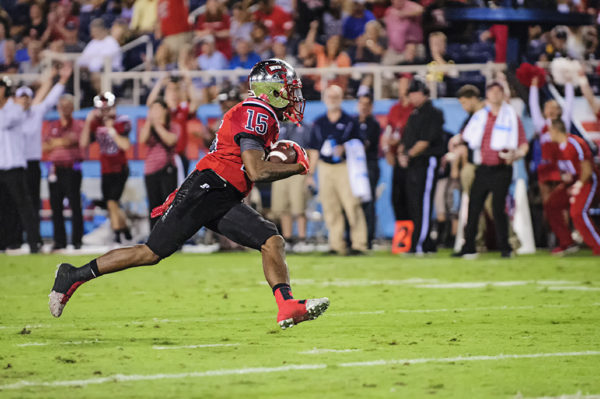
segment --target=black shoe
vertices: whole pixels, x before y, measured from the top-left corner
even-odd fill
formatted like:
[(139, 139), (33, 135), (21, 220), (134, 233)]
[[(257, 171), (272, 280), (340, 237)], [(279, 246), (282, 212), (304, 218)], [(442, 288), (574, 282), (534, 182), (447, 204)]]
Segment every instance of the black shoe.
[(43, 243), (41, 242), (39, 242), (30, 247), (30, 252), (31, 254), (35, 254), (40, 253), (43, 247)]
[(80, 243), (76, 243), (78, 244), (73, 244), (74, 249), (77, 250), (81, 249), (82, 248), (82, 244)]
[(76, 281), (73, 277), (73, 271), (77, 268), (67, 263), (63, 263), (58, 266), (55, 276), (54, 284), (51, 292), (49, 295), (49, 306), (51, 314), (55, 317), (60, 317), (66, 304), (75, 291), (84, 281)]
[(350, 249), (347, 254), (347, 256), (365, 256), (366, 254), (365, 252), (358, 250), (354, 249)]
[(501, 252), (501, 257), (504, 258), (513, 258), (514, 256), (514, 254), (512, 250), (506, 250)]
[(455, 252), (451, 254), (451, 257), (455, 257), (459, 258), (468, 259), (470, 260), (475, 259), (478, 257), (478, 253), (476, 252), (471, 252), (462, 250), (459, 252)]

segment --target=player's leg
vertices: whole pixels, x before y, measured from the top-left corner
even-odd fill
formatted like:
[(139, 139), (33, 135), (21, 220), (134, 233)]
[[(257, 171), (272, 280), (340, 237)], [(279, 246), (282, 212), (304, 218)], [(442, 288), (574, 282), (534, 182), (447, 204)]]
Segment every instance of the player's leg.
[(569, 197), (565, 188), (564, 185), (559, 185), (547, 195), (546, 201), (543, 204), (544, 212), (548, 223), (552, 231), (556, 236), (559, 242), (558, 249), (553, 251), (553, 254), (560, 255), (568, 248), (575, 245), (571, 235), (571, 230), (564, 216), (564, 212), (569, 209)]
[(295, 300), (292, 295), (288, 270), (285, 258), (285, 241), (272, 222), (266, 220), (257, 212), (245, 204), (238, 203), (217, 221), (208, 224), (207, 227), (246, 247), (260, 250), (262, 255), (264, 275), (274, 294), (279, 310), (277, 317), (277, 321), (282, 329), (288, 328), (300, 322), (314, 319), (323, 313), (329, 305), (329, 299), (325, 298), (301, 300)]
[(592, 181), (584, 184), (578, 195), (572, 197), (570, 209), (570, 213), (574, 226), (582, 236), (584, 241), (593, 251), (594, 255), (600, 255), (600, 231), (596, 225), (594, 224), (589, 215), (589, 209), (596, 195), (598, 187), (598, 179), (594, 174), (592, 177)]
[(227, 199), (217, 177), (209, 176), (205, 173), (198, 172), (192, 174), (183, 184), (167, 210), (160, 218), (151, 233), (146, 244), (125, 248), (113, 250), (81, 267), (77, 268), (65, 263), (60, 265), (55, 278), (55, 282), (50, 297), (49, 305), (52, 314), (56, 317), (60, 316), (64, 307), (77, 288), (84, 283), (101, 275), (121, 271), (132, 267), (155, 264), (174, 253), (184, 242), (206, 223), (224, 214), (233, 204), (227, 203)]

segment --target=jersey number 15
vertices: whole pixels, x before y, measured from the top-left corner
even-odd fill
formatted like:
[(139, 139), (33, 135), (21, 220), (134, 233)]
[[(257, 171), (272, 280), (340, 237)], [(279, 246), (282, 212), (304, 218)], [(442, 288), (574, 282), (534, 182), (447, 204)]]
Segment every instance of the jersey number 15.
[(268, 115), (260, 112), (256, 112), (255, 110), (249, 109), (248, 112), (248, 117), (247, 122), (245, 127), (247, 130), (255, 132), (259, 134), (264, 135), (267, 131), (267, 125)]

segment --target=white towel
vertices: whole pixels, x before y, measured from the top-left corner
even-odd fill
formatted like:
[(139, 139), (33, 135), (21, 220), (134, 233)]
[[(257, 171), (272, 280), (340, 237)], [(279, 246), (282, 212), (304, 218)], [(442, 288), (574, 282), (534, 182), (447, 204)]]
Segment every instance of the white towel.
[[(511, 150), (516, 150), (518, 146), (519, 129), (518, 118), (514, 109), (506, 101), (501, 107), (494, 125), (490, 145), (491, 149), (498, 151), (506, 149)], [(489, 111), (489, 107), (485, 107), (474, 114), (465, 128), (462, 134), (463, 138), (474, 152), (474, 159), (475, 163), (479, 163), (481, 146), (485, 127), (487, 123)]]
[(360, 198), (361, 202), (369, 202), (372, 198), (367, 166), (365, 149), (363, 143), (358, 139), (353, 139), (344, 143), (348, 171), (352, 192), (355, 197)]

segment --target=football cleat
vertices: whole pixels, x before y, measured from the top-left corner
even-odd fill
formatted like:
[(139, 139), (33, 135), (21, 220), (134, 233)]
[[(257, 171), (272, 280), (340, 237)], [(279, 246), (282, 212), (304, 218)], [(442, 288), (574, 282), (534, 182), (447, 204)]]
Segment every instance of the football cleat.
[(76, 269), (75, 267), (67, 263), (63, 263), (58, 266), (55, 275), (55, 281), (51, 292), (49, 295), (49, 307), (51, 314), (55, 317), (60, 317), (66, 304), (77, 288), (86, 281), (73, 281), (75, 280), (72, 276), (72, 271)]
[(293, 327), (295, 325), (301, 322), (315, 319), (325, 312), (329, 306), (330, 303), (328, 298), (324, 297), (324, 298), (301, 300), (288, 300), (280, 307), (277, 318), (277, 321), (282, 330)]

